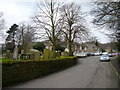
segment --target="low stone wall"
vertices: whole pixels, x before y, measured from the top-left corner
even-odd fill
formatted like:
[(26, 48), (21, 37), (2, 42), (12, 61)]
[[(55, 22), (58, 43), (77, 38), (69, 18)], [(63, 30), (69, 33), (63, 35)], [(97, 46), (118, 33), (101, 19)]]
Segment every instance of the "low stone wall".
[(30, 60), (24, 61), (17, 61), (3, 62), (2, 65), (2, 83), (3, 87), (11, 85), (17, 83), (22, 82), (36, 78), (46, 75), (47, 75), (56, 71), (58, 71), (74, 65), (77, 63), (77, 59), (75, 58), (67, 58), (65, 59), (50, 60), (46, 61), (28, 61)]

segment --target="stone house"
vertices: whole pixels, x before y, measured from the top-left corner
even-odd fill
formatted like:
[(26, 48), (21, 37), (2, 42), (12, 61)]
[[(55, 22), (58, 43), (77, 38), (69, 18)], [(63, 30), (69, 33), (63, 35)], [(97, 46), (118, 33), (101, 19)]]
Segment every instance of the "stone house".
[(76, 52), (91, 52), (93, 53), (99, 50), (98, 49), (94, 44), (87, 43), (84, 43), (80, 44), (75, 44), (74, 47), (73, 51)]

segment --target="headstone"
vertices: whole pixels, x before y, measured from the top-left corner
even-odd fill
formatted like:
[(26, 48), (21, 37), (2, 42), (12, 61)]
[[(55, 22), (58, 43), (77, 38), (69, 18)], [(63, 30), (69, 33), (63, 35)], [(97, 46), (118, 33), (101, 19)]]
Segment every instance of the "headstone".
[(69, 52), (69, 49), (67, 48), (65, 48), (65, 52)]
[(21, 50), (21, 54), (24, 54), (24, 50)]
[(6, 53), (6, 57), (10, 59), (13, 59), (13, 53), (10, 52), (10, 50), (7, 50)]
[(34, 58), (35, 60), (39, 60), (40, 58), (40, 52), (38, 51), (39, 52), (34, 52)]
[(48, 49), (49, 49), (49, 46), (46, 45), (45, 48)]
[(69, 52), (68, 45), (67, 46), (64, 51), (67, 52)]
[(44, 49), (43, 55), (43, 59), (46, 60), (50, 59), (49, 58), (50, 50), (48, 49)]
[(22, 59), (21, 58), (21, 54), (18, 55), (18, 60)]
[(65, 51), (60, 54), (63, 56), (68, 56), (68, 52)]
[(49, 59), (53, 59), (54, 57), (54, 53), (55, 55), (54, 51), (50, 51), (49, 54)]
[(9, 58), (10, 50), (7, 50), (6, 53), (6, 57)]
[(16, 45), (13, 51), (13, 59), (16, 60), (17, 60), (18, 56), (18, 49), (17, 45)]
[(52, 46), (50, 44), (49, 50), (52, 51)]
[(58, 59), (60, 56), (60, 52), (56, 52), (55, 55)]
[(31, 54), (30, 59), (32, 59), (39, 60), (40, 58), (40, 51), (39, 51), (35, 49), (30, 49), (30, 56)]
[(25, 42), (24, 44), (23, 51), (24, 49), (24, 53), (29, 53), (32, 46), (32, 43), (30, 42)]

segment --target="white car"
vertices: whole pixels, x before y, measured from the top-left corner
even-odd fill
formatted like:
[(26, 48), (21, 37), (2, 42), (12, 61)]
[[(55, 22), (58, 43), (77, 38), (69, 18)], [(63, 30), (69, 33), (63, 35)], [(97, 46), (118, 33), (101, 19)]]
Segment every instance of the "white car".
[(83, 58), (87, 57), (87, 54), (85, 53), (80, 53), (79, 52), (78, 57), (82, 57), (80, 58), (85, 57)]
[(100, 61), (109, 61), (110, 59), (108, 55), (103, 55), (100, 57)]

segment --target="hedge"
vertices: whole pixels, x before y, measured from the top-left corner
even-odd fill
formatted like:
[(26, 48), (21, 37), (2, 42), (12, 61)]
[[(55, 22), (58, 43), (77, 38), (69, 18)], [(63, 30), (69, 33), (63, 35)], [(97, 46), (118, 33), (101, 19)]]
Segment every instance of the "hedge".
[(2, 65), (2, 85), (3, 87), (7, 86), (21, 82), (22, 82), (36, 78), (46, 75), (47, 75), (56, 71), (58, 71), (74, 65), (77, 63), (77, 59), (75, 58), (68, 58), (66, 59), (61, 59), (44, 61), (27, 61), (29, 60), (25, 61), (15, 61), (3, 62)]

